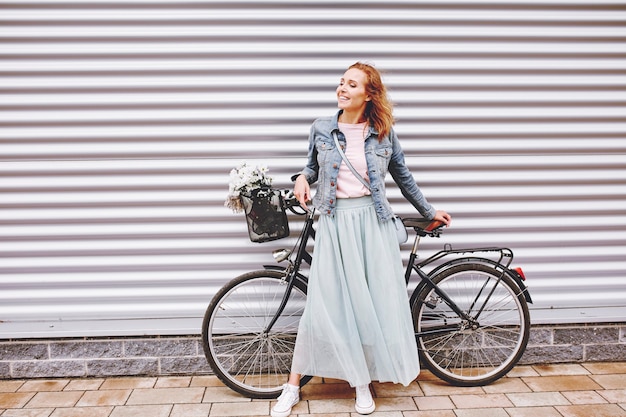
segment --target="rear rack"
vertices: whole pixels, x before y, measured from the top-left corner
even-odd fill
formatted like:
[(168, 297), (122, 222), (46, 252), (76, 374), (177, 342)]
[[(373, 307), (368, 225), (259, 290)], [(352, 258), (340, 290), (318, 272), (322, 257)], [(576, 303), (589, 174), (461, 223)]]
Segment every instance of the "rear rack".
[[(507, 269), (512, 262), (514, 256), (511, 249), (503, 247), (487, 247), (475, 248), (453, 249), (450, 244), (445, 244), (444, 249), (436, 253), (418, 264), (421, 267), (439, 260), (447, 256), (454, 255), (479, 254), (482, 253), (499, 253), (497, 261), (491, 261)], [(459, 259), (475, 259), (475, 256), (460, 257)]]

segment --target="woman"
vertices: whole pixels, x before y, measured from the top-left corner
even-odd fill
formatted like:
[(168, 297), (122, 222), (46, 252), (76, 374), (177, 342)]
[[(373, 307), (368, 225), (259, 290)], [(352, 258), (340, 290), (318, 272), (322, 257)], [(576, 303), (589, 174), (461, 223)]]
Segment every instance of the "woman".
[[(444, 211), (437, 211), (425, 199), (407, 167), (393, 125), (392, 107), (379, 72), (370, 65), (356, 62), (345, 72), (336, 91), (339, 110), (335, 116), (317, 119), (311, 126), (307, 166), (295, 177), (294, 194), (304, 208), (310, 199), (310, 183), (319, 182), (312, 203), (320, 212), (305, 310), (301, 319), (289, 379), (272, 411), (272, 417), (287, 417), (299, 399), (299, 381), (302, 374), (346, 380), (356, 389), (356, 411), (361, 414), (373, 413), (375, 405), (368, 386), (372, 380), (409, 385), (419, 374), (419, 364), (400, 251), (392, 219), (393, 213), (385, 194), (385, 175), (389, 172), (407, 200), (427, 219), (435, 219), (449, 225), (452, 217)], [(333, 132), (337, 135), (346, 156), (359, 174), (369, 182), (368, 188), (349, 170), (336, 147)]]

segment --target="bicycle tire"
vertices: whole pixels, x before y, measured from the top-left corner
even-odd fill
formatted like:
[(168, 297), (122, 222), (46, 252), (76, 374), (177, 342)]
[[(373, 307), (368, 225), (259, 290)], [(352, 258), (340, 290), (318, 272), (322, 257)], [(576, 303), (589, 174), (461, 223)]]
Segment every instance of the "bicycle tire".
[[(492, 383), (508, 373), (520, 359), (528, 342), (530, 331), (530, 316), (527, 302), (519, 287), (509, 275), (488, 265), (477, 262), (466, 262), (441, 271), (431, 280), (442, 290), (465, 312), (472, 316), (478, 315), (476, 322), (472, 323), (462, 319), (428, 286), (423, 287), (413, 303), (412, 308), (420, 359), (431, 372), (444, 381), (457, 386), (480, 386)], [(486, 296), (493, 290), (491, 297)]]
[[(274, 316), (287, 288), (284, 270), (257, 270), (242, 275), (232, 280), (219, 290), (210, 303), (203, 318), (202, 339), (204, 353), (209, 364), (216, 375), (224, 384), (240, 394), (252, 398), (267, 399), (276, 398), (282, 391), (282, 385), (287, 382), (291, 364), (299, 320), (305, 304), (307, 288), (306, 284), (297, 278), (286, 307), (276, 323), (268, 334), (264, 333), (265, 326)], [(306, 384), (311, 378), (304, 375), (301, 379), (301, 385)]]

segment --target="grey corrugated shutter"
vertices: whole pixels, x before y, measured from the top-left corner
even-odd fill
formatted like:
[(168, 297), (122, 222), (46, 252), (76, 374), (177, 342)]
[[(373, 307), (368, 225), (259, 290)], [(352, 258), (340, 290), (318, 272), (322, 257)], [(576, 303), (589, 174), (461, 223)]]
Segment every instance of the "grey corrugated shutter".
[[(440, 249), (445, 241), (455, 247), (506, 245), (517, 254), (515, 265), (524, 267), (535, 303), (532, 314), (535, 323), (622, 321), (626, 314), (626, 94), (626, 2), (622, 1), (353, 1), (0, 1), (0, 337), (33, 337), (199, 333), (202, 313), (215, 291), (231, 277), (273, 261), (268, 252), (293, 240), (258, 245), (249, 243), (243, 217), (223, 207), (229, 171), (242, 160), (267, 163), (278, 187), (290, 187), (289, 176), (304, 165), (309, 125), (314, 118), (335, 113), (334, 87), (346, 67), (359, 59), (373, 62), (384, 71), (398, 117), (397, 129), (415, 177), (430, 201), (454, 214), (454, 223), (441, 240), (426, 243), (425, 253)], [(399, 214), (414, 214), (394, 187), (389, 196)]]

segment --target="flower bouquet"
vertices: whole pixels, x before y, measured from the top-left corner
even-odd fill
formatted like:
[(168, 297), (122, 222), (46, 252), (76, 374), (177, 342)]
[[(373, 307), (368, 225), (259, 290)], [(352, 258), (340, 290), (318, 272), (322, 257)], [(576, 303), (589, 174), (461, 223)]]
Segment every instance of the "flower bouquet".
[(265, 165), (250, 166), (247, 162), (243, 162), (230, 172), (229, 192), (225, 204), (225, 206), (231, 209), (234, 213), (242, 212), (244, 208), (241, 194), (248, 195), (254, 190), (261, 188), (267, 188), (271, 187), (272, 179), (268, 174), (268, 169)]
[(230, 172), (229, 192), (225, 205), (235, 212), (245, 212), (250, 240), (254, 242), (264, 242), (279, 239), (289, 235), (288, 221), (285, 210), (283, 197), (280, 191), (271, 189), (272, 180), (269, 176), (267, 167), (259, 166), (253, 167), (244, 162)]

